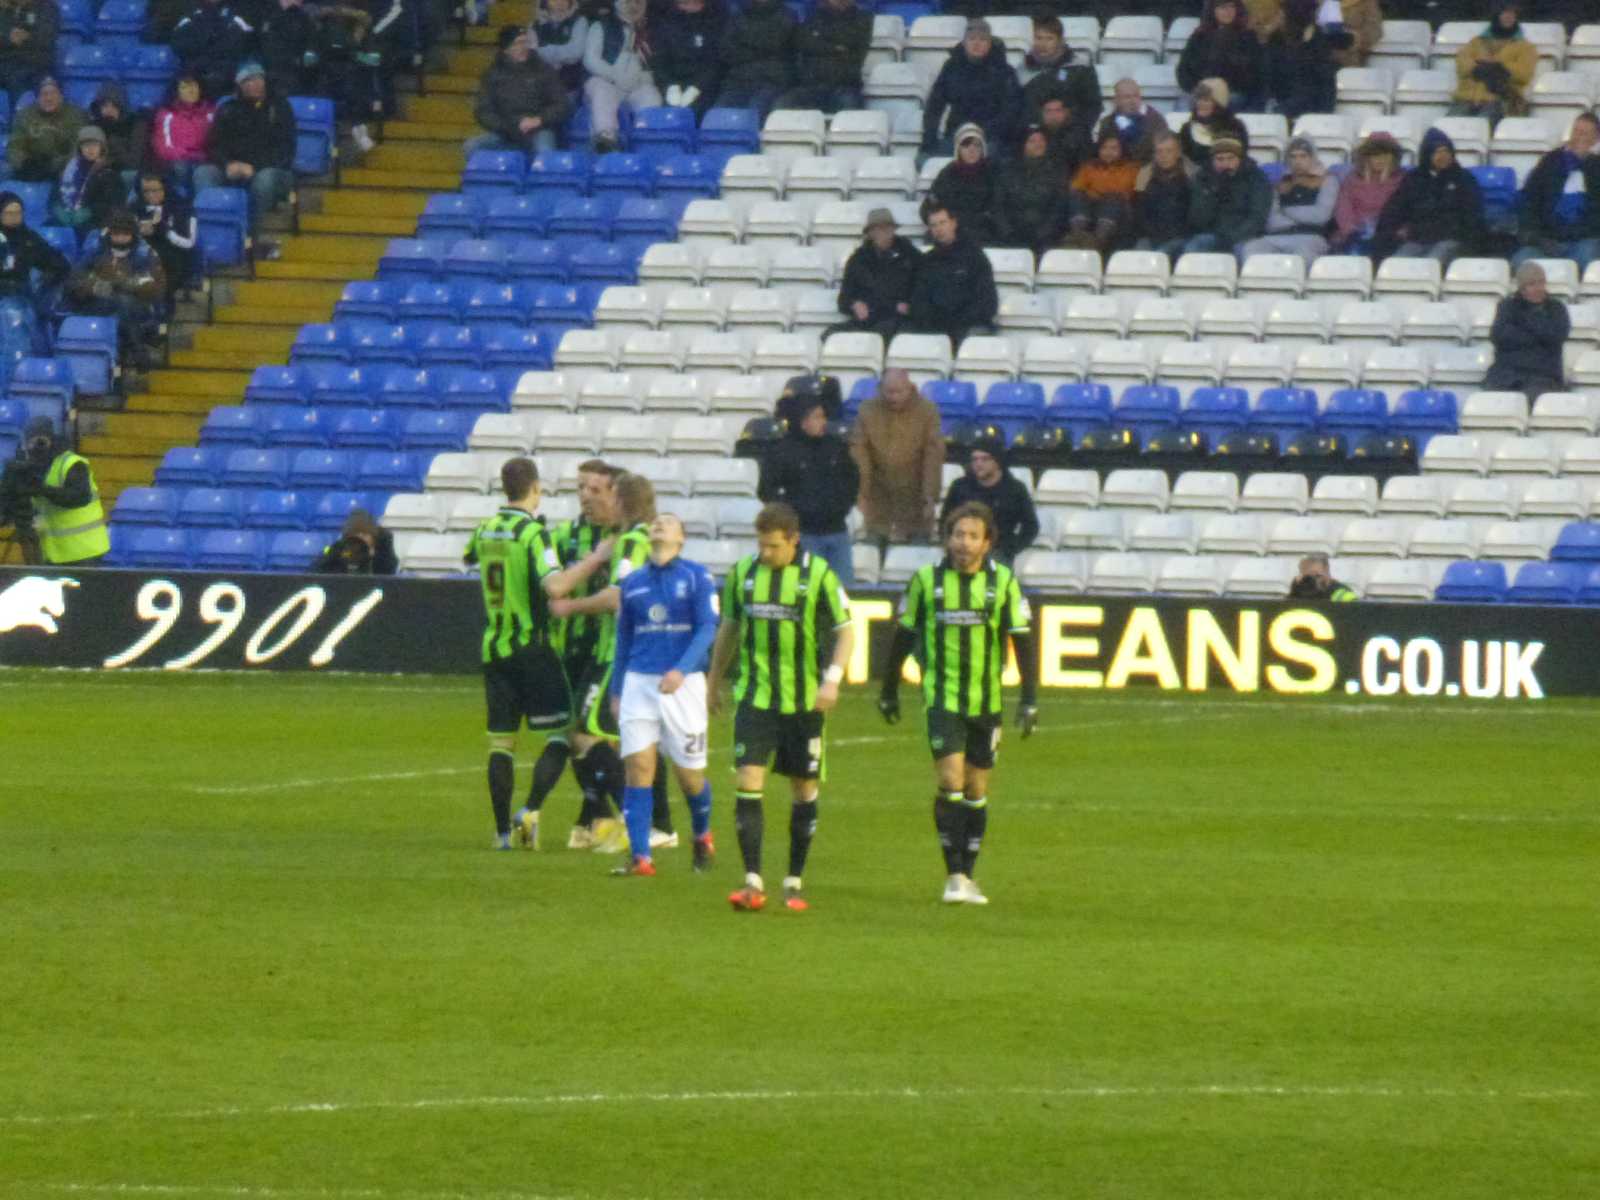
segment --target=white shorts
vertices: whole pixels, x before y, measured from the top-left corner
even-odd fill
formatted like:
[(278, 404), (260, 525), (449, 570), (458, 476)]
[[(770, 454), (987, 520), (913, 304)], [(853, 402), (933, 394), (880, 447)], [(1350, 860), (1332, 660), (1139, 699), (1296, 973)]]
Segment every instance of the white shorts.
[(704, 673), (689, 674), (676, 692), (666, 696), (659, 691), (661, 676), (629, 672), (625, 677), (620, 700), (619, 731), (623, 758), (657, 745), (679, 767), (698, 770), (706, 767), (708, 721), (706, 683)]

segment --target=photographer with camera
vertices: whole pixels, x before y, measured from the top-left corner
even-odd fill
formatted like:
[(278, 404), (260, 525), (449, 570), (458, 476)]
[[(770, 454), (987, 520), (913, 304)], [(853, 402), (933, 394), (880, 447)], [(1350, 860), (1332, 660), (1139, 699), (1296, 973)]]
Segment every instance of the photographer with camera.
[(1354, 590), (1331, 576), (1329, 557), (1324, 554), (1313, 554), (1300, 559), (1297, 575), (1290, 587), (1289, 596), (1294, 599), (1324, 601), (1338, 603), (1355, 601), (1359, 598)]
[(69, 448), (59, 446), (51, 420), (41, 417), (27, 423), (21, 448), (0, 477), (0, 519), (10, 523), (27, 562), (97, 566), (110, 549), (108, 527), (89, 462)]
[(309, 567), (310, 573), (381, 575), (394, 575), (399, 568), (391, 532), (385, 529), (365, 510), (358, 509), (351, 512), (343, 527), (339, 538), (325, 548)]

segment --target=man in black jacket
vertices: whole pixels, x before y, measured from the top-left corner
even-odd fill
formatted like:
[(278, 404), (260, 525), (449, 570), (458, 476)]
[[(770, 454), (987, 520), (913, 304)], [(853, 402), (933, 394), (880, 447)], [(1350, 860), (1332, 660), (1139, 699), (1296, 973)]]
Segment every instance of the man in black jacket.
[(1022, 90), (1016, 74), (1007, 61), (1004, 43), (993, 38), (988, 22), (982, 19), (969, 20), (963, 41), (952, 50), (935, 80), (924, 108), (921, 152), (925, 156), (954, 151), (954, 133), (969, 122), (982, 128), (987, 142), (998, 148), (1011, 144), (1022, 109)]
[(1058, 96), (1066, 102), (1081, 140), (1089, 141), (1102, 106), (1101, 89), (1094, 66), (1075, 62), (1073, 48), (1065, 42), (1063, 26), (1058, 16), (1048, 15), (1033, 18), (1033, 46), (1024, 58), (1021, 70), (1024, 121), (1037, 122), (1044, 100)]
[(856, 5), (855, 0), (821, 0), (807, 21), (797, 30), (795, 76), (800, 84), (780, 97), (775, 107), (782, 109), (817, 109), (829, 113), (863, 108), (863, 67), (871, 46), (873, 16)]
[(215, 97), (225, 93), (228, 79), (239, 65), (249, 39), (257, 32), (245, 18), (221, 0), (199, 0), (194, 8), (178, 21), (171, 34), (171, 44), (183, 69), (194, 71), (202, 80), (207, 95)]
[(1373, 244), (1373, 257), (1378, 260), (1391, 256), (1434, 258), (1447, 266), (1456, 256), (1474, 253), (1485, 234), (1485, 216), (1482, 195), (1475, 178), (1457, 162), (1453, 141), (1438, 129), (1429, 129), (1422, 139), (1417, 158), (1417, 167), (1407, 174), (1380, 214)]
[(557, 72), (533, 51), (531, 40), (525, 29), (509, 25), (499, 32), (500, 53), (480, 80), (474, 112), (477, 122), (488, 132), (469, 140), (465, 148), (468, 155), (477, 150), (514, 149), (529, 153), (556, 149), (558, 132), (570, 114), (571, 102)]
[(877, 208), (869, 213), (864, 230), (864, 240), (846, 262), (838, 303), (839, 310), (847, 319), (827, 332), (871, 332), (880, 334), (887, 343), (899, 329), (908, 312), (914, 278), (921, 254), (909, 240), (897, 235), (895, 218), (888, 208)]
[(196, 192), (209, 187), (246, 187), (250, 190), (252, 230), (259, 224), (260, 217), (288, 197), (292, 188), (296, 132), (295, 117), (286, 99), (270, 93), (262, 66), (250, 61), (239, 68), (236, 77), (238, 96), (218, 109), (208, 142), (208, 163), (196, 168), (193, 176)]
[(1565, 391), (1563, 348), (1571, 333), (1570, 315), (1561, 300), (1549, 296), (1545, 271), (1538, 262), (1524, 262), (1515, 274), (1516, 292), (1500, 302), (1489, 336), (1496, 355), (1483, 385), (1490, 390), (1523, 392), (1531, 402), (1547, 392)]
[(948, 209), (936, 205), (929, 208), (926, 218), (933, 246), (920, 260), (913, 284), (906, 328), (916, 332), (946, 334), (956, 350), (966, 336), (992, 334), (999, 303), (991, 264), (983, 251), (971, 240), (960, 236), (957, 219)]
[(751, 0), (742, 13), (732, 18), (724, 35), (721, 52), (726, 72), (718, 101), (721, 107), (754, 109), (763, 123), (777, 98), (793, 86), (793, 57), (798, 25), (793, 14), (782, 0)]
[(773, 447), (764, 463), (757, 495), (765, 502), (782, 501), (794, 508), (800, 519), (801, 549), (825, 559), (846, 588), (853, 585), (852, 546), (845, 520), (857, 501), (860, 483), (859, 470), (844, 439), (829, 432), (827, 407), (819, 394), (789, 427), (786, 436)]
[(1523, 245), (1511, 261), (1518, 266), (1533, 258), (1571, 258), (1577, 261), (1580, 273), (1600, 255), (1600, 155), (1595, 152), (1600, 139), (1600, 118), (1589, 112), (1574, 119), (1568, 142), (1544, 155), (1525, 179), (1521, 193), (1519, 238)]
[(1017, 555), (1030, 546), (1039, 533), (1040, 525), (1032, 498), (1024, 484), (1010, 474), (1004, 460), (1004, 447), (1000, 437), (982, 439), (971, 448), (968, 472), (951, 483), (940, 514), (940, 526), (944, 527), (951, 513), (965, 503), (976, 502), (986, 505), (994, 515), (997, 533), (991, 557), (1008, 565), (1012, 564)]
[(678, 0), (660, 21), (651, 20), (652, 73), (668, 105), (691, 107), (699, 120), (717, 100), (723, 70), (722, 49), (725, 22), (722, 10), (706, 0)]

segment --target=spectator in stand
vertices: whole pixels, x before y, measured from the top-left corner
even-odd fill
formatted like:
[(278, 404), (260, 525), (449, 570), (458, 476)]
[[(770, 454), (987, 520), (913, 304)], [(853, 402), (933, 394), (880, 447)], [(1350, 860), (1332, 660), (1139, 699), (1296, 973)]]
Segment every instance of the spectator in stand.
[[(337, 115), (350, 123), (351, 139), (364, 155), (375, 147), (367, 122), (381, 120), (385, 114), (384, 46), (375, 35), (375, 26), (363, 0), (353, 0), (349, 3), (323, 3), (319, 10), (316, 49), (320, 77), (312, 90), (334, 101)], [(278, 95), (292, 94), (275, 87)]]
[[(1336, 49), (1335, 56), (1340, 67), (1361, 67), (1366, 65), (1373, 48), (1381, 38), (1384, 15), (1378, 0), (1339, 0), (1339, 24), (1350, 37), (1349, 45)], [(1328, 28), (1333, 27), (1319, 12), (1318, 24)], [(1326, 0), (1322, 8), (1327, 9)]]
[(1283, 10), (1285, 0), (1242, 0), (1248, 25), (1263, 45), (1282, 30), (1285, 18)]
[(938, 407), (919, 393), (906, 370), (891, 367), (883, 372), (878, 395), (863, 403), (851, 431), (851, 450), (860, 472), (859, 503), (867, 535), (881, 545), (890, 541), (926, 543), (932, 537), (942, 478), (944, 447)]
[(1075, 62), (1074, 49), (1065, 41), (1062, 21), (1055, 15), (1034, 17), (1032, 47), (1025, 57), (1019, 74), (1023, 87), (1023, 112), (1025, 121), (1035, 121), (1045, 100), (1052, 97), (1064, 98), (1073, 116), (1073, 122), (1085, 142), (1092, 137), (1094, 124), (1101, 107), (1101, 92), (1094, 66)]
[(1074, 112), (1062, 96), (1052, 95), (1045, 98), (1040, 107), (1038, 126), (1046, 136), (1047, 155), (1065, 179), (1092, 155), (1092, 143), (1081, 134)]
[(1595, 152), (1600, 139), (1600, 118), (1589, 112), (1574, 118), (1567, 143), (1544, 155), (1523, 182), (1519, 217), (1519, 237), (1523, 246), (1512, 259), (1514, 266), (1535, 258), (1574, 258), (1581, 272), (1600, 257), (1600, 155)]
[(1196, 167), (1183, 155), (1178, 136), (1165, 130), (1155, 136), (1152, 161), (1140, 168), (1136, 181), (1133, 205), (1132, 232), (1138, 249), (1160, 251), (1175, 259), (1181, 253), (1189, 235), (1190, 217)]
[(166, 296), (169, 306), (175, 299), (177, 292), (188, 284), (194, 273), (194, 248), (197, 243), (197, 223), (191, 206), (179, 196), (172, 195), (160, 173), (147, 172), (139, 177), (139, 199), (134, 211), (140, 236), (155, 252), (162, 262), (166, 288)]
[(1243, 124), (1229, 108), (1230, 92), (1227, 84), (1221, 79), (1206, 79), (1194, 90), (1192, 101), (1192, 115), (1182, 128), (1179, 136), (1185, 156), (1197, 167), (1203, 169), (1208, 164), (1213, 145), (1217, 140), (1225, 138), (1236, 141), (1248, 150), (1248, 134)]
[(589, 77), (583, 86), (590, 105), (594, 149), (602, 154), (616, 150), (619, 144), (619, 108), (626, 101), (634, 110), (661, 105), (662, 99), (651, 71), (652, 54), (651, 31), (646, 24), (646, 0), (615, 0), (613, 12), (595, 21), (590, 27), (583, 65)]
[(13, 107), (23, 93), (35, 89), (53, 67), (60, 25), (60, 13), (56, 0), (5, 0), (0, 5), (0, 87), (8, 93)]
[(1330, 0), (1285, 0), (1280, 29), (1266, 41), (1264, 58), (1268, 92), (1277, 108), (1291, 124), (1303, 114), (1333, 112), (1336, 104), (1336, 74), (1341, 66), (1337, 55), (1353, 43), (1353, 38), (1338, 23), (1325, 27), (1318, 23), (1318, 6), (1333, 8)]
[(1496, 0), (1491, 21), (1485, 31), (1455, 53), (1458, 84), (1450, 111), (1452, 115), (1483, 116), (1493, 124), (1508, 115), (1525, 115), (1529, 109), (1524, 93), (1531, 83), (1538, 65), (1538, 50), (1523, 34), (1520, 24), (1520, 0)]
[(794, 85), (793, 64), (798, 28), (796, 19), (783, 0), (753, 0), (732, 19), (724, 35), (721, 51), (725, 72), (718, 104), (723, 107), (754, 109), (763, 123), (780, 96), (788, 92)]
[(1402, 152), (1397, 142), (1386, 133), (1378, 132), (1371, 135), (1357, 146), (1352, 157), (1352, 168), (1341, 183), (1334, 211), (1334, 229), (1330, 249), (1339, 254), (1370, 254), (1382, 211), (1401, 184), (1403, 176), (1400, 167)]
[(150, 153), (153, 163), (162, 169), (179, 189), (192, 194), (192, 179), (195, 168), (207, 162), (206, 150), (216, 113), (216, 105), (205, 98), (199, 76), (193, 72), (181, 72), (175, 81), (171, 95), (156, 113), (152, 128)]
[(860, 486), (860, 470), (844, 438), (830, 431), (827, 408), (821, 395), (813, 395), (790, 423), (785, 437), (772, 448), (762, 467), (758, 496), (766, 502), (782, 501), (794, 508), (799, 517), (802, 550), (825, 558), (845, 587), (854, 585), (851, 538), (845, 523), (856, 504)]
[(1429, 129), (1422, 139), (1418, 155), (1418, 166), (1407, 174), (1380, 215), (1373, 245), (1373, 256), (1379, 260), (1390, 256), (1434, 258), (1447, 266), (1457, 256), (1473, 253), (1485, 237), (1485, 218), (1482, 194), (1475, 179), (1456, 159), (1453, 142), (1439, 129)]
[(993, 38), (988, 21), (969, 19), (962, 42), (952, 49), (934, 82), (924, 107), (922, 149), (923, 158), (950, 151), (955, 144), (951, 133), (971, 124), (981, 127), (988, 142), (1000, 147), (1009, 143), (1021, 114), (1021, 89), (1015, 72), (1008, 64), (1003, 43)]
[(999, 244), (1030, 249), (1038, 257), (1059, 241), (1066, 227), (1068, 215), (1067, 194), (1060, 164), (1049, 156), (1048, 138), (1042, 127), (1033, 124), (1024, 132), (1021, 156), (1004, 165), (999, 172), (995, 200)]
[(0, 322), (0, 330), (17, 330), (16, 345), (5, 345), (6, 361), (14, 361), (10, 351), (19, 350), (24, 354), (47, 354), (49, 349), (43, 333), (53, 291), (66, 279), (71, 269), (71, 263), (27, 224), (21, 199), (14, 192), (0, 191), (0, 307), (17, 315), (17, 322)]
[(229, 80), (235, 77), (249, 40), (255, 32), (249, 23), (221, 0), (198, 0), (196, 6), (180, 19), (172, 31), (171, 44), (183, 69), (198, 72), (208, 94), (220, 95), (227, 89)]
[(654, 27), (653, 45), (655, 50), (652, 73), (668, 105), (693, 108), (697, 121), (716, 103), (723, 71), (722, 46), (726, 23), (719, 3), (714, 5), (706, 0), (674, 0), (673, 5)]
[(1005, 461), (1005, 447), (1002, 439), (986, 437), (971, 447), (967, 472), (951, 482), (939, 516), (939, 525), (943, 528), (952, 513), (965, 503), (976, 502), (988, 507), (995, 519), (996, 535), (990, 557), (1009, 566), (1020, 553), (1032, 545), (1040, 530), (1036, 508), (1027, 487), (1010, 473)]
[(958, 129), (955, 139), (955, 155), (933, 180), (925, 205), (930, 208), (941, 205), (955, 216), (965, 236), (980, 245), (992, 244), (998, 234), (996, 192), (998, 172), (988, 156), (988, 148), (983, 129), (974, 123)]
[(557, 72), (533, 52), (530, 34), (518, 26), (505, 26), (499, 33), (500, 52), (480, 80), (474, 116), (486, 133), (470, 139), (465, 147), (468, 154), (480, 150), (518, 150), (528, 153), (556, 149), (558, 132), (570, 114), (570, 102)]
[(1254, 254), (1294, 254), (1302, 258), (1307, 265), (1328, 252), (1327, 228), (1336, 206), (1339, 188), (1337, 179), (1329, 173), (1318, 157), (1312, 143), (1304, 138), (1294, 138), (1289, 144), (1285, 159), (1285, 171), (1275, 190), (1264, 236), (1246, 243), (1239, 251), (1240, 261)]
[(139, 240), (137, 223), (132, 213), (124, 209), (110, 215), (99, 250), (94, 257), (73, 272), (65, 289), (73, 311), (84, 315), (117, 317), (120, 360), (144, 368), (152, 361), (151, 349), (158, 339), (162, 307), (167, 293), (163, 267), (156, 253)]
[(863, 243), (853, 251), (845, 265), (838, 307), (847, 320), (827, 332), (871, 332), (879, 334), (887, 345), (908, 315), (914, 277), (922, 255), (909, 239), (898, 235), (895, 218), (888, 208), (871, 210), (866, 220)]
[(1210, 164), (1196, 175), (1190, 215), (1193, 234), (1184, 246), (1185, 252), (1213, 252), (1236, 253), (1243, 244), (1263, 234), (1272, 204), (1272, 188), (1255, 162), (1247, 157), (1243, 145), (1237, 140), (1222, 138), (1213, 144)]
[(269, 84), (280, 95), (303, 95), (313, 90), (317, 74), (319, 39), (317, 22), (304, 6), (304, 0), (277, 0), (261, 19), (259, 35), (259, 48)]
[(1570, 316), (1564, 303), (1548, 295), (1545, 270), (1537, 262), (1524, 262), (1515, 273), (1516, 291), (1499, 303), (1489, 337), (1496, 355), (1483, 384), (1487, 390), (1523, 392), (1531, 402), (1547, 392), (1565, 392), (1563, 347), (1571, 332)]
[(557, 73), (571, 100), (579, 94), (584, 82), (583, 58), (586, 47), (590, 22), (582, 13), (576, 0), (543, 0), (536, 10), (532, 28), (533, 44), (540, 58)]
[(1122, 141), (1116, 132), (1108, 130), (1101, 134), (1096, 146), (1096, 158), (1082, 165), (1072, 178), (1068, 199), (1070, 217), (1067, 244), (1076, 248), (1097, 250), (1104, 258), (1109, 255), (1128, 225), (1140, 169), (1139, 164), (1124, 157)]
[(100, 86), (89, 110), (90, 123), (100, 128), (105, 137), (108, 165), (121, 175), (125, 194), (133, 189), (139, 169), (144, 165), (149, 139), (145, 119), (130, 109), (125, 90), (119, 82), (107, 81)]
[(1165, 117), (1144, 102), (1139, 84), (1131, 78), (1123, 78), (1114, 85), (1113, 110), (1099, 122), (1097, 137), (1108, 130), (1114, 131), (1122, 141), (1126, 157), (1138, 163), (1146, 163), (1151, 160), (1155, 139), (1169, 128)]
[(51, 223), (73, 229), (81, 242), (89, 230), (101, 228), (113, 211), (126, 205), (127, 191), (120, 175), (110, 164), (106, 139), (102, 130), (94, 126), (85, 126), (79, 133), (77, 153), (68, 163), (54, 189), (50, 207)]
[[(223, 186), (244, 187), (250, 190), (252, 230), (259, 226), (259, 219), (288, 197), (292, 189), (296, 131), (294, 115), (286, 99), (271, 93), (262, 66), (249, 61), (239, 68), (236, 77), (237, 97), (216, 114), (208, 145), (209, 162), (194, 170), (194, 190)], [(276, 246), (264, 243), (261, 250), (270, 257), (276, 254)]]
[(87, 113), (65, 101), (60, 86), (53, 78), (47, 77), (39, 84), (35, 103), (20, 110), (14, 118), (7, 148), (7, 159), (12, 178), (29, 182), (55, 182), (74, 155), (79, 132), (88, 122)]
[[(1241, 111), (1253, 111), (1259, 107), (1263, 89), (1262, 47), (1256, 33), (1250, 29), (1247, 12), (1238, 0), (1206, 0), (1205, 15), (1182, 51), (1176, 72), (1179, 86), (1192, 93), (1203, 81), (1221, 78)], [(1225, 107), (1228, 101), (1224, 98), (1218, 102)]]
[(863, 69), (871, 45), (873, 16), (856, 5), (855, 0), (822, 0), (796, 32), (796, 78), (798, 85), (780, 97), (775, 107), (782, 109), (818, 109), (829, 114), (863, 107)]
[(916, 332), (945, 334), (952, 341), (952, 349), (958, 349), (965, 336), (992, 334), (999, 303), (991, 263), (977, 243), (961, 234), (957, 218), (945, 206), (935, 203), (927, 206), (926, 218), (933, 247), (923, 255), (915, 274), (906, 328)]

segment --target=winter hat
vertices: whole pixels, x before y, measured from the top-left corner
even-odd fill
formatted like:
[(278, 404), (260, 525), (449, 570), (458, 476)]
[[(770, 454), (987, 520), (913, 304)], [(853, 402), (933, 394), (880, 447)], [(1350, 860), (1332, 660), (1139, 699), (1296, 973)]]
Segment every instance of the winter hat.
[(1195, 90), (1192, 99), (1196, 100), (1207, 97), (1213, 100), (1219, 108), (1227, 108), (1230, 102), (1231, 94), (1228, 84), (1220, 77), (1210, 77), (1202, 80)]
[(102, 129), (97, 126), (89, 125), (80, 128), (77, 138), (77, 144), (81, 145), (87, 142), (98, 142), (104, 147), (107, 143), (107, 139)]
[(987, 141), (982, 127), (973, 122), (968, 122), (958, 128), (953, 139), (953, 146), (958, 150), (964, 142), (975, 139), (979, 144), (984, 156), (987, 157)]
[(1212, 146), (1212, 153), (1213, 157), (1220, 154), (1230, 154), (1241, 157), (1244, 153), (1244, 146), (1237, 138), (1226, 136), (1216, 139)]
[(117, 209), (110, 214), (106, 223), (106, 233), (121, 232), (137, 234), (138, 228), (137, 222), (133, 214), (125, 209)]
[(1285, 153), (1285, 160), (1290, 155), (1297, 152), (1304, 152), (1315, 160), (1318, 156), (1314, 144), (1308, 139), (1304, 137), (1295, 137), (1288, 142)]
[(969, 35), (976, 33), (992, 39), (992, 30), (990, 24), (984, 18), (972, 18), (967, 21), (964, 34)]
[(245, 61), (238, 69), (235, 76), (235, 84), (241, 84), (252, 77), (265, 77), (265, 71), (260, 63), (253, 61)]
[(881, 207), (872, 209), (868, 214), (863, 227), (863, 233), (868, 232), (876, 226), (888, 226), (892, 228), (897, 228), (898, 224), (891, 210), (887, 208)]

